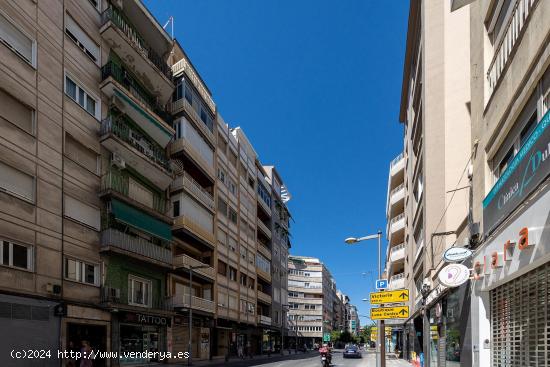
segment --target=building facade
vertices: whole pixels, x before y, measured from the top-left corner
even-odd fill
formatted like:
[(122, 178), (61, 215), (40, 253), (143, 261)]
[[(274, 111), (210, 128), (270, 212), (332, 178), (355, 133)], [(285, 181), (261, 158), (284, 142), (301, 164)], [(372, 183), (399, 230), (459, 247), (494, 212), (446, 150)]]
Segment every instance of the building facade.
[[(470, 35), (468, 6), (452, 12), (450, 2), (426, 0), (410, 2), (405, 58), (399, 119), (403, 125), (404, 149), (390, 165), (387, 212), (388, 224), (388, 248), (386, 269), (391, 289), (406, 288), (410, 290), (410, 318), (399, 324), (405, 328), (400, 341), (395, 342), (403, 357), (416, 364), (424, 359), (425, 365), (436, 366), (439, 359), (454, 363), (468, 359), (470, 344), (467, 336), (469, 331), (463, 330), (455, 317), (450, 316), (458, 306), (466, 302), (463, 291), (458, 300), (448, 298), (451, 292), (439, 283), (438, 275), (445, 264), (442, 255), (445, 250), (454, 245), (469, 245), (471, 227), (468, 220), (470, 191), (469, 172), (471, 151), (470, 122)], [(461, 317), (467, 317), (468, 308), (464, 308)]]
[[(79, 349), (84, 339), (96, 350), (123, 352), (187, 352), (190, 342), (193, 359), (225, 358), (241, 343), (251, 354), (282, 345), (287, 291), (287, 266), (289, 227), (288, 192), (280, 175), (273, 166), (262, 167), (252, 146), (240, 128), (230, 129), (218, 112), (211, 93), (179, 43), (170, 37), (139, 0), (42, 2), (26, 1), (4, 1), (0, 7), (0, 77), (1, 169), (0, 266), (0, 327), (16, 331), (13, 344), (1, 346), (7, 355), (12, 348)], [(156, 362), (155, 358), (97, 360), (94, 365), (102, 366)], [(60, 361), (53, 358), (49, 365), (58, 366)]]

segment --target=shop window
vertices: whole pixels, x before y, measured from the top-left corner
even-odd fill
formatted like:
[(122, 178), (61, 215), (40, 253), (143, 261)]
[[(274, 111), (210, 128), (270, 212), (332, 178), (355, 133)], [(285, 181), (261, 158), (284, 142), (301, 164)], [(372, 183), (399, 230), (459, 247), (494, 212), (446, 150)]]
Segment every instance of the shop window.
[(99, 266), (96, 264), (88, 263), (83, 261), (67, 258), (65, 258), (64, 269), (64, 275), (65, 279), (77, 282), (93, 285), (99, 286)]
[(20, 269), (28, 270), (32, 270), (33, 255), (32, 246), (20, 244), (5, 240), (0, 242), (0, 265), (7, 266)]
[(144, 279), (133, 276), (129, 276), (128, 281), (128, 300), (129, 304), (137, 306), (146, 307), (151, 307), (152, 301), (151, 292), (152, 294), (152, 282)]

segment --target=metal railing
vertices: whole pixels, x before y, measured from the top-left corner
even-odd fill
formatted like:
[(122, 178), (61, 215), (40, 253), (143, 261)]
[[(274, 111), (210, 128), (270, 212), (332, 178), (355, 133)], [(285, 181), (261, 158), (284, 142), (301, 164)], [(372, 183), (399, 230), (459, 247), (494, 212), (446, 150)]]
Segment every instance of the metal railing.
[(125, 305), (137, 307), (141, 307), (145, 309), (152, 309), (166, 311), (172, 311), (172, 303), (170, 298), (160, 297), (150, 294), (146, 296), (142, 294), (136, 294), (136, 299), (142, 299), (144, 300), (149, 298), (147, 304), (143, 305), (130, 302), (127, 288), (117, 287), (113, 285), (106, 284), (101, 286), (100, 295), (100, 303), (102, 304)]
[(486, 76), (487, 78), (489, 89), (489, 97), (492, 93), (492, 92), (499, 81), (505, 68), (508, 63), (510, 55), (516, 46), (516, 42), (519, 38), (528, 21), (531, 11), (539, 0), (517, 0), (509, 20), (505, 27), (505, 33), (496, 46), (493, 58), (488, 68)]
[(183, 187), (189, 191), (197, 197), (204, 204), (211, 209), (215, 209), (214, 199), (212, 195), (193, 179), (187, 172), (184, 172), (176, 178), (172, 184), (172, 189), (178, 189)]
[(138, 237), (131, 236), (113, 228), (109, 228), (101, 231), (101, 246), (105, 247), (109, 246), (118, 248), (130, 252), (155, 260), (172, 265), (172, 253), (170, 249), (155, 244)]
[(154, 192), (151, 192), (152, 196), (152, 206), (144, 200), (136, 195), (130, 192), (129, 185), (130, 177), (110, 168), (101, 178), (101, 191), (111, 190), (115, 191), (151, 208), (160, 213), (165, 214), (167, 210), (167, 202), (166, 198)]
[(191, 296), (191, 305), (189, 304), (190, 300), (189, 298), (189, 294), (182, 295), (176, 295), (172, 297), (172, 303), (173, 307), (185, 307), (208, 312), (215, 313), (215, 304), (213, 301), (198, 297), (194, 296)]
[(171, 80), (172, 76), (172, 70), (164, 59), (159, 55), (146, 43), (144, 39), (121, 11), (111, 6), (104, 11), (101, 16), (102, 25), (105, 25), (109, 21), (117, 27), (128, 39), (135, 49), (151, 62), (164, 76)]
[(390, 168), (392, 168), (400, 161), (404, 158), (404, 156), (402, 152), (400, 154), (393, 159), (390, 163)]
[(272, 321), (272, 318), (268, 316), (260, 315), (258, 315), (258, 323), (267, 324), (269, 324), (270, 325)]
[[(120, 116), (113, 116), (111, 115), (104, 119), (101, 123), (100, 135), (105, 135), (111, 133), (118, 137), (135, 148), (146, 156), (151, 161), (157, 164), (166, 170), (169, 171), (168, 159), (164, 149), (150, 141), (145, 135), (143, 135), (136, 130), (131, 128), (126, 120)], [(144, 143), (142, 144), (138, 143), (138, 140)]]
[(267, 235), (270, 237), (271, 237), (272, 233), (270, 229), (260, 220), (258, 220), (257, 223), (258, 227)]
[(404, 219), (404, 213), (402, 213), (392, 218), (390, 222), (390, 227), (394, 224), (400, 220)]
[[(202, 266), (207, 265), (189, 256), (184, 254), (176, 255), (174, 257), (173, 265), (178, 268), (185, 268)], [(210, 278), (215, 278), (215, 269), (210, 266), (207, 268), (198, 268), (193, 270), (193, 272), (206, 276)]]
[(402, 189), (404, 188), (404, 184), (403, 183), (401, 184), (392, 190), (391, 190), (390, 194), (390, 198), (397, 192)]
[(404, 278), (405, 273), (400, 273), (395, 275), (394, 275), (390, 278), (390, 282), (393, 282)]
[(405, 243), (400, 243), (402, 244), (399, 244), (395, 246), (391, 247), (390, 252), (392, 254), (396, 252), (405, 248)]
[(172, 120), (171, 114), (160, 104), (154, 96), (152, 96), (126, 68), (120, 64), (110, 59), (101, 69), (102, 81), (110, 77), (111, 77), (126, 89), (130, 94), (158, 116), (167, 122), (171, 122)]
[(176, 113), (178, 110), (183, 109), (195, 122), (195, 123), (204, 135), (212, 142), (214, 142), (213, 127), (208, 126), (200, 117), (197, 111), (193, 107), (187, 100), (187, 99), (183, 97), (172, 102), (171, 109), (172, 113)]

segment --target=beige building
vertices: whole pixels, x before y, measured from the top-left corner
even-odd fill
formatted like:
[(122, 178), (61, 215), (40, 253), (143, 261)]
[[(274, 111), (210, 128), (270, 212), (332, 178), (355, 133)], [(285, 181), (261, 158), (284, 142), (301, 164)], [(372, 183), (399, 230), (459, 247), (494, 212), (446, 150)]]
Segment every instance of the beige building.
[[(438, 341), (446, 332), (453, 333), (457, 325), (442, 316), (451, 293), (439, 283), (438, 275), (444, 264), (442, 253), (456, 243), (462, 244), (468, 236), (468, 222), (470, 146), (470, 35), (468, 7), (452, 12), (450, 2), (435, 0), (410, 1), (410, 6), (399, 120), (403, 124), (404, 150), (390, 164), (387, 213), (388, 261), (386, 265), (390, 289), (406, 288), (410, 290), (410, 318), (404, 322), (404, 334), (396, 344), (407, 360), (418, 361), (422, 352), (426, 361), (447, 358), (444, 345), (438, 345)], [(438, 333), (430, 332), (437, 329)]]
[[(550, 105), (550, 21), (550, 2), (531, 0), (493, 1), (476, 0), (469, 5), (471, 44), (471, 105), (473, 161), (472, 178), (473, 189), (472, 206), (472, 222), (480, 224), (473, 261), (473, 280), (471, 286), (472, 366), (498, 366), (543, 365), (548, 363), (548, 304), (545, 300), (549, 290), (547, 281), (550, 271), (549, 263), (550, 235), (549, 219), (550, 205), (550, 129), (550, 116), (548, 112)], [(462, 1), (454, 1), (453, 6), (461, 13)]]

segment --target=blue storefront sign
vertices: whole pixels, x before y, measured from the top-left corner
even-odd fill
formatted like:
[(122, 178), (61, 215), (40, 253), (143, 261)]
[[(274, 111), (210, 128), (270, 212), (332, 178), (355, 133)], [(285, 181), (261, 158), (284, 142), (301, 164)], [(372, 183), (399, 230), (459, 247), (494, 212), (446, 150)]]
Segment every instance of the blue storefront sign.
[(540, 183), (544, 181), (550, 172), (550, 111), (548, 111), (538, 124), (534, 130), (486, 197), (483, 202), (483, 222), (484, 233), (487, 235), (495, 229), (507, 216), (511, 214)]

